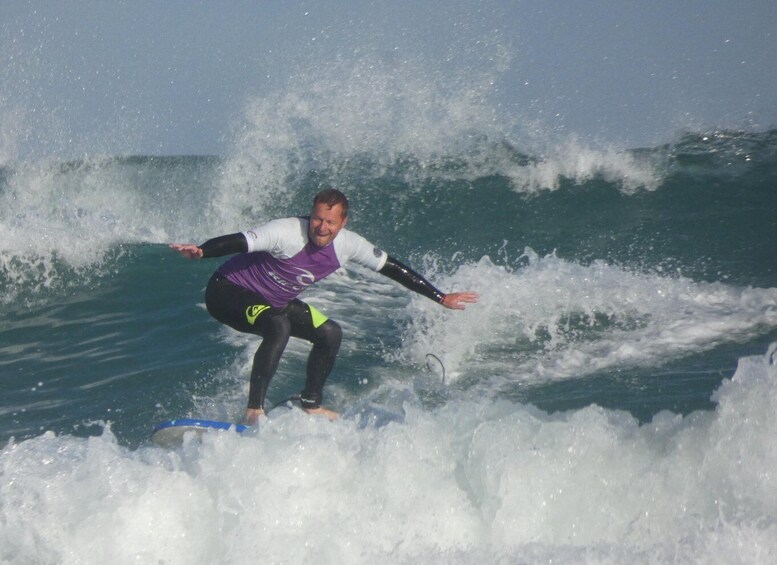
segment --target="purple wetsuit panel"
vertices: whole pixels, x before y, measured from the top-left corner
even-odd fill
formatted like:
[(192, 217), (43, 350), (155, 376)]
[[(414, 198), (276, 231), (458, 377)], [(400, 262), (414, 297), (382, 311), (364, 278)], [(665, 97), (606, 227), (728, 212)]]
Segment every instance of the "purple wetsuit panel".
[(258, 293), (267, 299), (273, 307), (283, 307), (296, 297), (310, 285), (334, 272), (341, 266), (335, 253), (334, 246), (330, 244), (320, 249), (309, 242), (300, 252), (290, 258), (278, 258), (265, 251), (252, 252), (240, 254), (230, 259), (218, 269), (230, 282)]

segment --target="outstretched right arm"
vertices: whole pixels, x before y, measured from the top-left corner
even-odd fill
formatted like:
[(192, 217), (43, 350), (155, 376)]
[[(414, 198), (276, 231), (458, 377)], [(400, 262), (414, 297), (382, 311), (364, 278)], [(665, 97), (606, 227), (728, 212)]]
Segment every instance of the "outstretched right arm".
[(170, 248), (178, 252), (189, 259), (194, 259), (216, 257), (238, 253), (243, 253), (248, 251), (248, 244), (245, 236), (241, 233), (235, 233), (214, 238), (207, 241), (198, 247), (196, 244), (171, 244)]

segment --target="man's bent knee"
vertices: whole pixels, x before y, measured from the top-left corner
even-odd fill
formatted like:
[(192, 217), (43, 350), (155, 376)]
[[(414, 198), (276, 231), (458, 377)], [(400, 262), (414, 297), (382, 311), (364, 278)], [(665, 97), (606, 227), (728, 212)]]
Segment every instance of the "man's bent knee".
[(332, 320), (329, 320), (319, 327), (316, 331), (318, 342), (324, 344), (330, 349), (339, 350), (342, 339), (342, 330), (340, 325)]

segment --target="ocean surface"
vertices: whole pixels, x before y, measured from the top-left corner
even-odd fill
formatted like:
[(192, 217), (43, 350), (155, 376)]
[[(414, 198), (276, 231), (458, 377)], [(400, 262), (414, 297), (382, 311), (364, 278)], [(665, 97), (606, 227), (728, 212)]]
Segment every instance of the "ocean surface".
[[(618, 149), (579, 142), (524, 146), (485, 131), (382, 147), (377, 136), (335, 142), (302, 118), (283, 121), (285, 131), (247, 128), (233, 156), (86, 156), (76, 159), (6, 160), (0, 164), (0, 563), (584, 563), (768, 563), (777, 551), (777, 131), (685, 132), (657, 147)], [(478, 291), (481, 301), (460, 312), (448, 311), (378, 275), (358, 268), (340, 271), (301, 297), (342, 324), (345, 343), (325, 391), (325, 405), (344, 414), (336, 423), (310, 417), (281, 403), (302, 388), (308, 344), (292, 341), (270, 388), (269, 401), (282, 405), (248, 434), (212, 433), (170, 451), (149, 442), (154, 423), (187, 416), (239, 421), (245, 407), (249, 367), (259, 339), (223, 328), (203, 310), (203, 289), (220, 259), (189, 261), (167, 249), (170, 242), (195, 242), (253, 227), (275, 217), (307, 214), (313, 194), (330, 183), (346, 191), (352, 203), (351, 228), (425, 275), (444, 291)], [(257, 124), (269, 115), (257, 106)]]

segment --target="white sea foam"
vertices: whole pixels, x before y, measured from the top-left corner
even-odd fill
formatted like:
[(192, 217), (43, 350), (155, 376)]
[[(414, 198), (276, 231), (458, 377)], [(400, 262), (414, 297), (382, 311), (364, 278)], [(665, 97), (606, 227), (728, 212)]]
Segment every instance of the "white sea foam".
[(558, 189), (563, 180), (581, 184), (598, 177), (630, 194), (641, 189), (655, 190), (663, 179), (658, 165), (613, 145), (584, 141), (574, 134), (560, 134), (506, 113), (493, 99), (499, 76), (506, 70), (508, 54), (499, 49), (498, 41), (477, 71), (469, 70), (466, 77), (432, 71), (421, 59), (387, 59), (362, 53), (357, 57), (314, 62), (292, 74), (284, 87), (255, 96), (246, 105), (242, 121), (233, 134), (233, 149), (211, 203), (224, 224), (235, 225), (267, 217), (269, 209), (293, 196), (298, 181), (311, 171), (323, 175), (323, 181), (340, 185), (351, 194), (358, 194), (369, 183), (384, 176), (398, 176), (412, 188), (430, 180), (469, 181), (494, 175), (506, 177), (518, 193), (530, 193)]
[[(0, 194), (0, 275), (11, 291), (0, 299), (10, 301), (21, 291), (33, 293), (56, 287), (73, 274), (85, 278), (114, 270), (117, 259), (123, 256), (123, 245), (150, 242), (160, 243), (209, 232), (207, 220), (199, 206), (202, 199), (200, 191), (208, 188), (207, 179), (202, 179), (195, 161), (160, 161), (106, 157), (90, 157), (70, 162), (51, 160), (11, 164), (4, 169)], [(216, 164), (209, 164), (209, 173), (215, 174)]]
[(84, 163), (83, 168), (55, 163), (42, 163), (34, 165), (18, 165), (13, 168), (0, 195), (0, 274), (9, 284), (11, 291), (4, 299), (12, 300), (19, 289), (45, 289), (61, 280), (63, 271), (80, 269), (99, 264), (111, 245), (122, 239), (121, 233), (134, 224), (135, 210), (131, 191), (126, 194), (108, 171)]
[(761, 563), (777, 550), (777, 474), (777, 444), (773, 433), (777, 408), (777, 370), (774, 345), (766, 355), (741, 359), (735, 375), (718, 389), (716, 411), (681, 416), (663, 412), (643, 426), (627, 414), (595, 407), (551, 415), (530, 407), (507, 402), (459, 401), (429, 413), (407, 404), (405, 422), (362, 428), (350, 419), (333, 423), (287, 411), (265, 422), (257, 435), (211, 434), (201, 444), (191, 438), (178, 452), (148, 446), (132, 451), (118, 445), (108, 427), (102, 436), (86, 440), (50, 434), (5, 446), (0, 457), (0, 561), (8, 563), (128, 563), (137, 561), (175, 563), (246, 563), (258, 558), (271, 562), (363, 563), (540, 561), (616, 563), (625, 562)]
[[(552, 142), (540, 157), (525, 165), (508, 167), (506, 173), (516, 191), (520, 193), (534, 193), (544, 190), (557, 190), (564, 179), (579, 185), (598, 177), (607, 182), (619, 187), (622, 192), (629, 194), (642, 190), (656, 190), (663, 179), (661, 170), (656, 163), (646, 159), (639, 159), (632, 153), (619, 150), (612, 146), (596, 147), (581, 142), (574, 134), (563, 140)], [(536, 152), (537, 146), (528, 146)]]
[(672, 359), (709, 350), (720, 344), (746, 340), (777, 326), (777, 290), (730, 286), (722, 283), (697, 282), (677, 274), (641, 273), (599, 261), (585, 265), (551, 255), (541, 258), (527, 248), (524, 266), (513, 270), (497, 265), (486, 257), (476, 264), (462, 266), (455, 273), (439, 280), (445, 288), (475, 290), (481, 294), (480, 302), (461, 312), (446, 311), (421, 298), (414, 298), (408, 320), (403, 353), (408, 360), (420, 363), (428, 352), (438, 354), (453, 377), (470, 374), (536, 382), (580, 376), (607, 369), (655, 366)]

